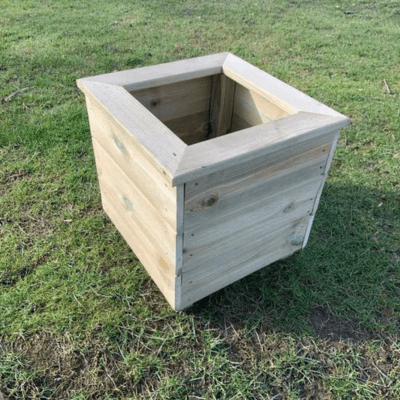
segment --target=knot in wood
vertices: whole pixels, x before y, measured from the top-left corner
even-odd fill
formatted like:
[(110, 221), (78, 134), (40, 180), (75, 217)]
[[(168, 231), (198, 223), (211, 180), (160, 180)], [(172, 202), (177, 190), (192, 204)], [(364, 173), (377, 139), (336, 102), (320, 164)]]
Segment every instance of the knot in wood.
[(151, 100), (150, 104), (151, 108), (154, 108), (161, 103), (161, 99), (154, 99), (152, 100)]
[(217, 195), (213, 195), (204, 199), (203, 198), (202, 206), (205, 207), (210, 207), (214, 205), (218, 200), (218, 196)]

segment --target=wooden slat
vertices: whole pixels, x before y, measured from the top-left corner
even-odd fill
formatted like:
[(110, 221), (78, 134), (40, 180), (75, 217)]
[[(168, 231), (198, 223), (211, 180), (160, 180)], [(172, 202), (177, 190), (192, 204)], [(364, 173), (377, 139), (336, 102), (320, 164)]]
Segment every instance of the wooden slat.
[(206, 111), (210, 109), (211, 85), (211, 77), (205, 77), (166, 85), (129, 92), (156, 117), (163, 122)]
[(125, 132), (125, 136), (129, 141), (131, 145), (136, 147), (156, 168), (168, 177), (172, 179), (174, 172), (178, 167), (184, 152), (187, 146), (168, 128), (123, 88), (119, 86), (107, 85), (94, 82), (86, 82), (85, 89), (92, 101), (97, 103), (100, 107), (105, 119), (111, 120), (119, 126), (120, 130)]
[(212, 91), (210, 111), (211, 137), (216, 137), (224, 135), (230, 132), (232, 120), (233, 104), (235, 93), (235, 89), (236, 83), (222, 74), (212, 76)]
[[(174, 266), (175, 254), (176, 232), (175, 226), (173, 226), (163, 218), (162, 211), (153, 206), (147, 198), (118, 166), (101, 146), (93, 139), (93, 144), (102, 194), (105, 192), (113, 201), (115, 207), (120, 215), (124, 215), (125, 220), (133, 224), (146, 236), (148, 240), (153, 242), (153, 246), (157, 248), (159, 253), (163, 252), (163, 257), (166, 262), (171, 268)], [(117, 227), (118, 221), (113, 221)]]
[(234, 80), (241, 85), (259, 94), (263, 97), (267, 99), (272, 103), (291, 114), (301, 111), (313, 113), (329, 115), (340, 118), (344, 121), (350, 121), (346, 117), (285, 83), (265, 72), (245, 61), (229, 53), (225, 60), (222, 68), (225, 75)]
[(187, 307), (202, 298), (228, 285), (273, 262), (289, 255), (300, 248), (302, 244), (296, 244), (296, 237), (304, 237), (309, 217), (305, 218), (287, 226), (282, 227), (267, 237), (262, 237), (254, 241), (250, 245), (246, 240), (246, 243), (216, 258), (209, 263), (203, 264), (201, 268), (194, 268), (189, 271), (183, 276), (182, 285), (182, 306)]
[(323, 176), (317, 195), (314, 201), (312, 212), (312, 217), (310, 220), (306, 235), (305, 240), (303, 244), (303, 248), (305, 247), (308, 241), (309, 236), (313, 222), (315, 214), (317, 210), (320, 199), (322, 192), (327, 176), (334, 154), (335, 149), (340, 135), (340, 131), (338, 131), (333, 137), (328, 156), (327, 162), (324, 169)]
[(285, 118), (230, 134), (215, 138), (211, 140), (195, 144), (187, 147), (173, 178), (173, 185), (185, 183), (216, 172), (228, 169), (236, 165), (250, 161), (255, 158), (264, 157), (274, 152), (298, 146), (302, 142), (335, 132), (348, 123), (346, 119), (316, 114), (300, 113)]
[(221, 205), (222, 213), (220, 216), (217, 209), (213, 214), (212, 224), (202, 212), (197, 221), (193, 220), (185, 230), (184, 237), (184, 254), (183, 263), (185, 273), (194, 268), (203, 268), (207, 265), (212, 264), (214, 259), (220, 260), (236, 248), (246, 242), (250, 248), (253, 242), (262, 237), (268, 236), (278, 230), (283, 226), (291, 224), (298, 220), (308, 217), (311, 213), (314, 198), (322, 178), (319, 176), (311, 180), (303, 181), (299, 184), (293, 183), (288, 187), (287, 183), (283, 182), (284, 190), (271, 191), (267, 187), (257, 190), (252, 190), (253, 194), (257, 192), (258, 198), (245, 197), (247, 201), (243, 204), (239, 202)]
[(331, 136), (322, 136), (313, 141), (308, 141), (300, 144), (296, 147), (289, 147), (273, 153), (268, 157), (255, 158), (249, 161), (199, 179), (186, 184), (185, 205), (187, 210), (192, 209), (202, 208), (202, 204), (211, 196), (217, 195), (220, 199), (249, 189), (260, 184), (267, 184), (271, 180), (281, 176), (294, 173), (292, 180), (304, 177), (309, 180), (315, 176), (321, 176), (327, 159), (331, 143)]
[(237, 84), (234, 100), (234, 113), (241, 118), (248, 122), (252, 126), (269, 122), (269, 121), (279, 119), (290, 115), (288, 112), (280, 108), (268, 100), (257, 93)]
[(131, 221), (127, 222), (124, 212), (121, 216), (120, 210), (116, 208), (113, 199), (108, 193), (103, 193), (102, 198), (103, 208), (125, 240), (134, 251), (136, 255), (144, 266), (151, 277), (164, 295), (171, 306), (175, 307), (174, 279), (170, 273), (171, 266), (163, 261), (163, 253), (154, 248), (152, 241), (149, 241), (145, 235)]
[(223, 63), (229, 53), (221, 53), (208, 56), (200, 57), (140, 68), (117, 72), (95, 76), (78, 80), (76, 84), (85, 92), (85, 87), (88, 82), (96, 82), (123, 86), (128, 91), (144, 89), (158, 86), (217, 74), (221, 73)]
[(175, 262), (175, 302), (174, 309), (178, 311), (183, 309), (181, 302), (182, 298), (182, 277), (183, 255), (184, 222), (184, 195), (185, 189), (183, 185), (177, 187), (176, 214), (176, 239)]
[(176, 119), (164, 122), (165, 125), (179, 137), (183, 141), (188, 145), (200, 142), (208, 139), (209, 131), (210, 133), (209, 114), (209, 110), (187, 116), (185, 117)]
[(169, 222), (171, 226), (175, 226), (175, 207), (176, 189), (171, 186), (171, 179), (167, 176), (158, 168), (154, 164), (140, 148), (130, 134), (123, 129), (111, 118), (105, 113), (101, 106), (88, 96), (87, 103), (92, 136), (107, 152), (117, 164), (127, 175), (154, 206), (159, 209), (162, 214), (164, 219)]

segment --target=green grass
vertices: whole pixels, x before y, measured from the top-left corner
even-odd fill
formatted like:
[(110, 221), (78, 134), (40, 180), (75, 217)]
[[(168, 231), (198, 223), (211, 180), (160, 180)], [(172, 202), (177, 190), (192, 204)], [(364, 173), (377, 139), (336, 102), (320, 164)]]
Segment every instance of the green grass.
[[(400, 262), (400, 40), (400, 14), (398, 1), (300, 1), (296, 0), (258, 1), (102, 1), (5, 1), (0, 6), (0, 393), (9, 399), (303, 399), (398, 399), (400, 395)], [(306, 249), (273, 264), (195, 304), (185, 312), (173, 312), (139, 262), (102, 210), (84, 98), (74, 81), (82, 77), (214, 53), (228, 50), (350, 117), (353, 125), (343, 130)], [(389, 83), (392, 94), (386, 93), (383, 79)], [(10, 99), (9, 94), (28, 88)]]

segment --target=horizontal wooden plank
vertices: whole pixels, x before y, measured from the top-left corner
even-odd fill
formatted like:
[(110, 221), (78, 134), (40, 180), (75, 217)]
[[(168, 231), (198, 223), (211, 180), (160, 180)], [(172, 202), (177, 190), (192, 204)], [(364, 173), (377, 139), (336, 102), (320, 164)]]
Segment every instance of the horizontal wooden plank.
[(182, 306), (187, 307), (202, 298), (230, 284), (267, 265), (291, 254), (295, 251), (301, 248), (301, 243), (296, 242), (296, 238), (300, 238), (304, 236), (308, 223), (309, 217), (303, 219), (287, 226), (282, 227), (268, 237), (263, 237), (258, 240), (253, 241), (249, 247), (248, 242), (232, 250), (205, 264), (198, 268), (194, 268), (183, 275), (182, 282)]
[(211, 77), (203, 77), (201, 78), (145, 89), (129, 92), (157, 118), (163, 122), (179, 118), (209, 110), (210, 106), (211, 92)]
[[(185, 212), (185, 234), (195, 230), (205, 229), (214, 225), (233, 218), (240, 213), (244, 213), (248, 210), (254, 209), (260, 206), (276, 193), (283, 192), (305, 182), (321, 178), (319, 167), (324, 165), (324, 162), (316, 162), (316, 163), (285, 175), (251, 186), (244, 190), (233, 191), (225, 195), (219, 194), (204, 197), (205, 201), (199, 204), (197, 208), (188, 208)], [(310, 193), (310, 199), (315, 197), (315, 193)]]
[(260, 125), (192, 145), (187, 147), (173, 178), (173, 185), (189, 182), (222, 170), (228, 169), (238, 164), (244, 163), (258, 157), (265, 157), (284, 148), (289, 148), (326, 134), (334, 134), (347, 122), (340, 118), (316, 114), (301, 113)]
[[(267, 157), (256, 158), (245, 163), (239, 164), (233, 167), (204, 177), (192, 182), (186, 183), (185, 204), (186, 210), (191, 210), (202, 209), (207, 200), (211, 196), (216, 196), (220, 199), (243, 191), (247, 191), (259, 184), (265, 185), (270, 180), (294, 172), (294, 179), (301, 179), (302, 177), (308, 180), (315, 176), (320, 176), (324, 171), (325, 165), (331, 145), (332, 138), (329, 136), (322, 136), (314, 140), (301, 143), (295, 147), (284, 148), (271, 154)], [(305, 167), (312, 167), (307, 169), (302, 170)]]
[(177, 168), (187, 146), (168, 128), (123, 88), (119, 86), (106, 85), (93, 82), (86, 83), (86, 90), (89, 94), (90, 100), (97, 103), (101, 109), (101, 113), (105, 119), (111, 120), (119, 126), (120, 130), (125, 132), (125, 137), (128, 138), (131, 144), (137, 147), (155, 167), (168, 177), (172, 179), (174, 172)]
[(272, 103), (291, 114), (301, 111), (305, 112), (329, 115), (342, 119), (345, 125), (349, 122), (348, 118), (287, 84), (234, 55), (230, 53), (226, 58), (223, 65), (223, 73), (240, 84), (254, 92), (258, 93), (263, 97), (267, 99)]
[(279, 119), (290, 115), (288, 112), (280, 108), (268, 100), (257, 93), (237, 84), (234, 100), (234, 113), (246, 121), (252, 126), (269, 122), (269, 121)]
[(92, 136), (108, 153), (118, 165), (141, 190), (143, 194), (147, 194), (148, 200), (152, 202), (155, 207), (162, 209), (166, 213), (165, 218), (173, 224), (175, 216), (175, 204), (176, 190), (171, 184), (171, 180), (168, 175), (163, 173), (164, 169), (155, 164), (153, 158), (143, 151), (129, 132), (124, 129), (108, 115), (100, 105), (88, 95), (87, 98), (87, 105)]
[(102, 196), (102, 200), (103, 208), (125, 240), (139, 259), (151, 277), (172, 307), (175, 308), (175, 287), (174, 276), (171, 274), (172, 266), (165, 261), (162, 253), (154, 247), (152, 242), (148, 240), (138, 227), (134, 225), (131, 221), (127, 221), (124, 214), (120, 215), (120, 210), (114, 207), (114, 200), (106, 191)]
[(222, 65), (228, 54), (229, 53), (222, 53), (212, 55), (182, 60), (151, 66), (100, 75), (81, 79), (77, 81), (78, 86), (84, 91), (85, 87), (88, 82), (97, 82), (105, 84), (119, 85), (124, 87), (127, 91), (138, 90), (197, 78), (219, 74), (222, 70)]
[(140, 226), (136, 224), (134, 220), (126, 217), (126, 212), (123, 207), (116, 206), (117, 195), (105, 185), (103, 180), (99, 178), (102, 195), (102, 203), (105, 211), (121, 234), (137, 256), (172, 307), (175, 307), (175, 286), (174, 267), (169, 259), (169, 255), (155, 245), (155, 242), (147, 237), (142, 230)]
[(208, 139), (210, 129), (209, 120), (209, 110), (198, 113), (189, 115), (185, 117), (171, 120), (164, 122), (166, 126), (178, 136), (183, 141), (188, 145), (200, 142)]
[(183, 264), (185, 273), (194, 268), (199, 268), (212, 262), (223, 254), (227, 253), (246, 243), (251, 246), (253, 242), (271, 235), (282, 227), (303, 219), (310, 216), (314, 200), (322, 178), (320, 176), (312, 180), (294, 184), (288, 189), (271, 192), (267, 190), (265, 194), (261, 191), (257, 192), (261, 195), (250, 204), (232, 204), (229, 213), (223, 212), (225, 218), (216, 217), (212, 219), (213, 223), (206, 221), (195, 223), (193, 229), (185, 229), (184, 238), (184, 253)]
[(94, 139), (93, 144), (95, 155), (97, 169), (102, 192), (106, 192), (114, 202), (114, 207), (118, 209), (119, 214), (135, 226), (158, 248), (159, 252), (163, 251), (166, 262), (170, 265), (174, 265), (175, 255), (176, 225), (172, 226), (163, 218), (162, 211), (153, 206), (137, 187), (118, 166), (101, 146)]

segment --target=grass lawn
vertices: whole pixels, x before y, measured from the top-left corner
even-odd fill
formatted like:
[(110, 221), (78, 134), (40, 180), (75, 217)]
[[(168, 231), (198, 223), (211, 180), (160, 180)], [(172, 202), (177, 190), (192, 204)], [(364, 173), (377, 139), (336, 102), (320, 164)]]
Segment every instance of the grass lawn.
[[(135, 0), (108, 1), (2, 0), (0, 12), (0, 399), (338, 399), (400, 399), (400, 3), (393, 0), (358, 1), (288, 0), (177, 1)], [(102, 210), (84, 98), (75, 83), (77, 78), (225, 51), (235, 54), (351, 118), (351, 126), (343, 130), (306, 249), (273, 264), (204, 299), (183, 312), (174, 312)]]

